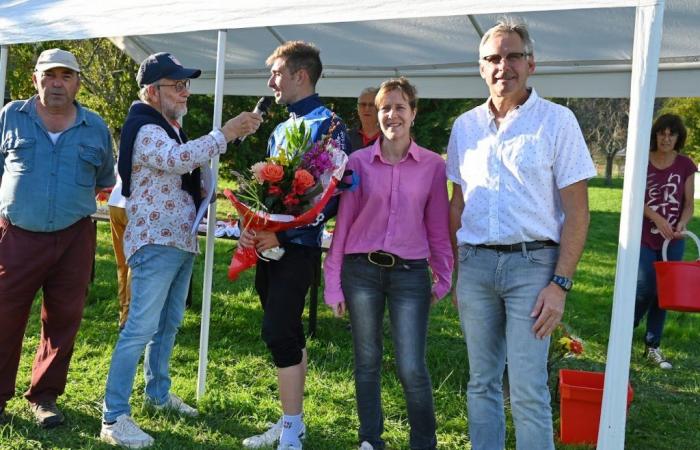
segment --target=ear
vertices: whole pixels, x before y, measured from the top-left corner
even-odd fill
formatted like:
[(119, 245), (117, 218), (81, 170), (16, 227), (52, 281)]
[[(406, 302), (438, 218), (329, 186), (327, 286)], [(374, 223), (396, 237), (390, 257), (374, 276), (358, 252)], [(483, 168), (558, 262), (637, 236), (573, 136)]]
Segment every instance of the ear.
[(32, 74), (31, 79), (32, 77), (32, 83), (36, 90), (37, 89), (38, 91), (38, 85), (39, 85), (37, 77), (37, 73), (35, 70)]
[(534, 73), (536, 66), (536, 65), (535, 61), (533, 57), (529, 57), (528, 60), (528, 74), (530, 74), (530, 75)]
[(484, 63), (480, 61), (479, 64), (479, 72), (482, 79), (486, 80), (487, 78), (486, 70), (485, 67)]
[(294, 79), (297, 85), (302, 85), (308, 82), (309, 82), (309, 77), (308, 73), (305, 69), (301, 68), (294, 73)]

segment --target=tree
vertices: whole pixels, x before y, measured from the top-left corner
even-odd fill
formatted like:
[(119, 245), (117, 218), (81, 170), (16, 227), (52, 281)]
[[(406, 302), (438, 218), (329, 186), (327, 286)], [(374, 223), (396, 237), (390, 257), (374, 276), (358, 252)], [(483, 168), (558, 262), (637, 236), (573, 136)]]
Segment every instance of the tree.
[(605, 159), (605, 184), (608, 186), (612, 185), (612, 170), (615, 157), (626, 147), (627, 131), (629, 112), (629, 99), (615, 99), (601, 98), (597, 99), (579, 98), (567, 100), (566, 104), (575, 114), (581, 126), (584, 137), (592, 153), (597, 153)]
[(667, 99), (658, 114), (671, 113), (677, 114), (682, 117), (688, 131), (686, 143), (683, 152), (690, 156), (697, 164), (700, 160), (700, 98), (674, 98)]

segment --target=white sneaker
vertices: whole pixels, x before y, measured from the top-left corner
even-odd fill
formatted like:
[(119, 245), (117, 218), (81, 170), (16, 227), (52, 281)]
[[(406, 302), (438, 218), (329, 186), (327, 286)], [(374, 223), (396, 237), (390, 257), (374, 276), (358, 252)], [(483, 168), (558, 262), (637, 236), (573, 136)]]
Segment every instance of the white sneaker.
[(158, 410), (171, 410), (185, 416), (194, 417), (198, 416), (198, 411), (185, 403), (181, 398), (174, 394), (170, 392), (168, 400), (164, 404), (158, 405), (152, 404), (153, 407)]
[[(246, 438), (242, 443), (245, 448), (255, 449), (272, 446), (279, 440), (282, 432), (282, 418), (276, 423), (267, 423), (268, 429), (264, 433)], [(302, 422), (302, 426), (299, 435), (299, 439), (304, 439), (305, 435), (305, 426)]]
[(293, 444), (280, 444), (277, 448), (277, 450), (302, 450), (302, 446), (301, 441), (298, 446)]
[(646, 355), (648, 359), (652, 362), (656, 364), (662, 369), (668, 370), (673, 368), (671, 363), (666, 360), (664, 356), (661, 352), (659, 348), (647, 347), (646, 351)]
[(363, 441), (358, 449), (359, 450), (374, 450), (374, 448), (369, 442), (365, 441)]
[(123, 414), (116, 419), (115, 423), (110, 425), (103, 423), (101, 428), (100, 437), (101, 440), (110, 444), (136, 449), (151, 446), (154, 442), (154, 438), (142, 431), (129, 415)]

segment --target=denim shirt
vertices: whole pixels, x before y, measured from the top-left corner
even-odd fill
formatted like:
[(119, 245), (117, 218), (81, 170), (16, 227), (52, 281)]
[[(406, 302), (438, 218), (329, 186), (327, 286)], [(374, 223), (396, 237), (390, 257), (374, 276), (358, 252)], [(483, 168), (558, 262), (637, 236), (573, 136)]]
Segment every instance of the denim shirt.
[(53, 143), (36, 109), (38, 96), (29, 99), (11, 102), (0, 111), (0, 216), (19, 228), (36, 232), (51, 232), (64, 229), (96, 211), (95, 190), (114, 185), (115, 181), (111, 136), (103, 120), (95, 113), (82, 107), (75, 101), (77, 111), (75, 123), (61, 133), (56, 143)]
[[(305, 125), (310, 131), (310, 142), (317, 142), (330, 129), (333, 112), (324, 106), (317, 93), (305, 98), (287, 106), (289, 113), (304, 121)], [(332, 197), (322, 212), (320, 220), (313, 224), (277, 233), (278, 240), (282, 244), (289, 243), (315, 247), (321, 247), (321, 234), (324, 222), (337, 214), (338, 197)], [(275, 129), (268, 140), (268, 156), (277, 156), (280, 147), (286, 143), (286, 129), (292, 125), (294, 118), (290, 117), (287, 121), (280, 123)], [(332, 137), (338, 141), (341, 150), (349, 154), (349, 141), (345, 124), (336, 116), (338, 124), (333, 131)]]

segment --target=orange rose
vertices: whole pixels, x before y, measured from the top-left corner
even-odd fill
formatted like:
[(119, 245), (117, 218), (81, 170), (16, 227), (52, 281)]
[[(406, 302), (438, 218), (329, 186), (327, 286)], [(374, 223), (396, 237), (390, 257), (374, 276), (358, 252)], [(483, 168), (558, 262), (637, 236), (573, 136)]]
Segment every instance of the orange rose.
[(263, 167), (260, 173), (261, 178), (265, 181), (269, 182), (274, 183), (278, 182), (282, 180), (284, 176), (284, 171), (283, 167), (275, 164), (269, 163)]
[(300, 169), (295, 172), (294, 183), (294, 190), (298, 193), (302, 193), (310, 188), (315, 185), (315, 181), (313, 175), (304, 169)]

